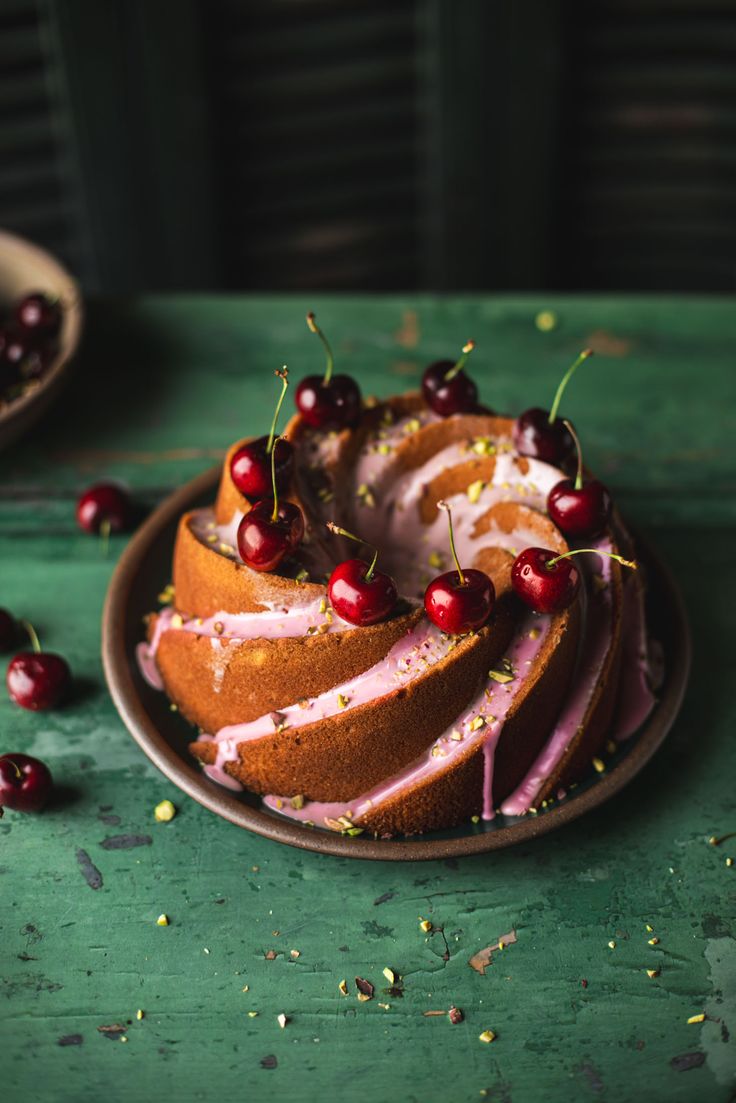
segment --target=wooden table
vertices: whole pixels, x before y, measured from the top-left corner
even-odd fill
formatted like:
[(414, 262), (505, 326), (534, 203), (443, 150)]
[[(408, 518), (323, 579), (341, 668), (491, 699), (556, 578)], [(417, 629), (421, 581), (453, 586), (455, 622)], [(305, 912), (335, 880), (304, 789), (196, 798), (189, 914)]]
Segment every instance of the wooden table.
[[(93, 302), (77, 377), (55, 411), (31, 439), (0, 459), (0, 603), (35, 622), (47, 647), (65, 653), (78, 680), (74, 700), (62, 710), (34, 715), (0, 700), (0, 749), (35, 753), (50, 763), (59, 786), (56, 804), (39, 817), (7, 814), (0, 824), (0, 1096), (4, 1103), (243, 1099), (472, 1101), (723, 1101), (732, 1100), (736, 1074), (736, 864), (736, 839), (713, 847), (707, 839), (735, 829), (736, 715), (731, 668), (736, 583), (733, 570), (736, 310), (731, 301), (666, 298), (389, 298), (195, 298)], [(216, 460), (232, 438), (267, 429), (274, 390), (272, 370), (286, 361), (295, 376), (321, 368), (321, 351), (302, 321), (311, 306), (334, 341), (340, 367), (357, 375), (365, 391), (383, 394), (413, 386), (426, 361), (453, 354), (468, 335), (478, 342), (472, 368), (487, 402), (506, 411), (549, 402), (561, 372), (585, 343), (600, 354), (580, 371), (564, 405), (581, 430), (590, 464), (608, 481), (628, 517), (652, 538), (682, 581), (696, 639), (694, 677), (681, 719), (657, 758), (622, 795), (600, 811), (531, 845), (475, 859), (412, 865), (351, 862), (288, 849), (233, 828), (179, 794), (146, 760), (119, 721), (104, 687), (99, 652), (99, 619), (106, 586), (125, 538), (114, 538), (110, 555), (76, 529), (73, 504), (78, 490), (102, 475), (126, 479), (147, 506)], [(481, 975), (468, 966), (470, 956), (513, 930), (517, 936)], [(167, 797), (179, 808), (172, 823), (155, 823), (153, 807)], [(373, 1001), (356, 1000), (355, 975), (377, 986)], [(424, 1014), (454, 1005), (465, 1012), (462, 1024)], [(557, 315), (546, 333), (534, 323), (543, 308)], [(387, 966), (403, 978), (393, 995), (382, 972)], [(420, 915), (435, 925), (430, 935), (419, 929)], [(491, 1045), (478, 1040), (487, 1028), (498, 1035)]]

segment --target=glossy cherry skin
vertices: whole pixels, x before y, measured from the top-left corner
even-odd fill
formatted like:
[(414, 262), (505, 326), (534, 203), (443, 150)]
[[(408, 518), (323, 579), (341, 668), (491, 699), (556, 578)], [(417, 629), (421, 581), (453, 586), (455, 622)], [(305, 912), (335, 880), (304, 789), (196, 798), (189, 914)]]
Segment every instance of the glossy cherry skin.
[(434, 412), (443, 417), (448, 417), (456, 414), (473, 412), (477, 407), (478, 392), (475, 382), (461, 369), (450, 381), (444, 377), (455, 366), (451, 360), (440, 360), (429, 365), (424, 372), (422, 382), (422, 392), (426, 403)]
[(550, 567), (546, 565), (558, 554), (548, 549), (531, 547), (526, 549), (517, 556), (512, 567), (511, 580), (514, 591), (522, 600), (536, 612), (552, 614), (562, 611), (572, 603), (576, 596), (580, 587), (580, 574), (572, 559), (562, 559)]
[(61, 656), (50, 652), (21, 652), (14, 656), (7, 669), (6, 682), (9, 695), (13, 702), (26, 709), (36, 711), (52, 708), (61, 702), (67, 694), (71, 680), (69, 666)]
[(47, 802), (53, 785), (52, 776), (46, 765), (36, 758), (19, 753), (0, 755), (0, 806), (22, 812), (35, 812), (41, 810)]
[(551, 490), (548, 496), (547, 505), (549, 516), (563, 533), (569, 537), (579, 537), (594, 538), (600, 535), (605, 528), (610, 516), (612, 505), (609, 493), (603, 484), (596, 480), (585, 481), (580, 489), (575, 489), (574, 480), (564, 479), (557, 483)]
[(18, 633), (16, 621), (7, 610), (0, 608), (0, 652), (6, 652), (11, 650), (16, 643)]
[(61, 318), (61, 311), (58, 302), (52, 302), (44, 293), (32, 293), (25, 296), (18, 304), (15, 313), (17, 324), (30, 335), (36, 337), (49, 336), (58, 330)]
[(574, 441), (562, 420), (558, 417), (550, 425), (549, 412), (538, 408), (530, 408), (519, 416), (514, 425), (514, 443), (518, 453), (558, 466), (568, 458), (574, 449)]
[(365, 626), (377, 623), (388, 617), (395, 607), (398, 597), (396, 586), (392, 578), (386, 574), (375, 570), (370, 580), (365, 580), (369, 565), (359, 558), (353, 558), (340, 563), (331, 574), (328, 585), (328, 595), (333, 609), (344, 620), (354, 625)]
[[(230, 472), (233, 483), (242, 494), (253, 499), (260, 499), (272, 493), (271, 456), (267, 451), (269, 436), (263, 436), (245, 444), (234, 453), (230, 463)], [(283, 493), (288, 489), (293, 469), (293, 449), (291, 444), (283, 438), (277, 438), (274, 444), (275, 458), (275, 476), (279, 493)]]
[(462, 634), (482, 627), (488, 619), (495, 603), (495, 588), (488, 575), (479, 570), (468, 569), (463, 571), (465, 583), (461, 583), (458, 571), (450, 571), (435, 578), (426, 589), (424, 599), (425, 610), (430, 620), (443, 631), (449, 634)]
[(242, 519), (239, 525), (237, 535), (238, 550), (244, 562), (253, 569), (260, 571), (271, 571), (289, 554), (296, 549), (304, 533), (304, 519), (301, 510), (293, 503), (287, 501), (279, 502), (277, 520), (272, 520), (274, 499), (264, 499), (256, 504)]
[(298, 385), (295, 396), (296, 405), (305, 423), (313, 428), (336, 430), (355, 426), (359, 421), (362, 409), (361, 392), (356, 382), (349, 376), (342, 374), (333, 375), (329, 383), (324, 383), (323, 377), (314, 375), (305, 377)]
[(98, 534), (104, 521), (109, 522), (111, 532), (122, 532), (129, 526), (132, 510), (130, 499), (126, 491), (118, 485), (110, 483), (100, 483), (91, 487), (81, 495), (77, 502), (76, 515), (79, 526), (85, 531)]

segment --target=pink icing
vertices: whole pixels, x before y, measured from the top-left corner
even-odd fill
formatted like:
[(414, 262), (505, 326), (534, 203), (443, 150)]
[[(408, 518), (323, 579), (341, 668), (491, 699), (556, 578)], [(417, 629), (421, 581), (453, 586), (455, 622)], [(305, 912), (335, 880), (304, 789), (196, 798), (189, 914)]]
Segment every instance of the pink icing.
[[(484, 746), (484, 818), (492, 819), (493, 752), (500, 736), (506, 716), (524, 684), (532, 664), (543, 644), (549, 629), (550, 619), (530, 614), (519, 627), (508, 649), (507, 656), (516, 672), (513, 682), (502, 684), (490, 678), (468, 708), (434, 743), (428, 750), (403, 770), (348, 804), (344, 802), (306, 802), (301, 809), (294, 809), (287, 798), (268, 796), (264, 798), (265, 805), (292, 818), (316, 823), (345, 816), (349, 811), (354, 820), (392, 797), (445, 770), (456, 759), (467, 754), (480, 745)], [(473, 729), (472, 725), (480, 716), (484, 725)], [(533, 639), (530, 634), (535, 627), (538, 631)], [(452, 738), (456, 731), (463, 739)]]
[(621, 680), (613, 729), (613, 738), (617, 741), (626, 740), (640, 728), (657, 702), (650, 684), (651, 671), (644, 605), (644, 587), (638, 574), (634, 573), (627, 578), (624, 589), (623, 608), (622, 669), (631, 675)]

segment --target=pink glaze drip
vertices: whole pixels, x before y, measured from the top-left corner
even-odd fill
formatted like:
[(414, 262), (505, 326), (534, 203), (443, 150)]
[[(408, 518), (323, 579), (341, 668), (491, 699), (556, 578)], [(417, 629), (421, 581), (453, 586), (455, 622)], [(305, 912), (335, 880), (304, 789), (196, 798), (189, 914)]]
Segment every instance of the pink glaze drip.
[(232, 777), (220, 766), (216, 764), (203, 766), (203, 771), (205, 775), (225, 788), (234, 791), (242, 791), (244, 786), (236, 779)]
[[(406, 768), (348, 804), (344, 802), (305, 802), (302, 808), (294, 809), (287, 798), (268, 796), (263, 801), (270, 808), (297, 820), (322, 823), (326, 818), (336, 820), (350, 812), (350, 818), (355, 821), (393, 796), (409, 790), (420, 782), (445, 770), (457, 757), (464, 756), (480, 745), (484, 747), (484, 818), (493, 819), (492, 787), (493, 781), (493, 754), (510, 708), (524, 685), (532, 664), (539, 652), (549, 631), (550, 618), (530, 614), (519, 627), (506, 654), (516, 671), (513, 682), (501, 684), (490, 678), (465, 712), (435, 742), (429, 749)], [(474, 730), (470, 727), (480, 716), (485, 724)], [(534, 627), (540, 631), (533, 640), (530, 633)], [(461, 740), (451, 738), (458, 731), (462, 736)]]
[[(502, 804), (501, 809), (505, 815), (521, 815), (528, 811), (544, 783), (559, 763), (573, 737), (584, 723), (597, 684), (610, 648), (612, 636), (612, 602), (610, 588), (611, 560), (606, 557), (584, 557), (579, 561), (582, 572), (588, 583), (587, 589), (588, 597), (583, 637), (576, 670), (573, 675), (572, 686), (557, 722), (550, 736), (519, 786)], [(595, 592), (590, 579), (598, 572), (609, 585)], [(601, 539), (595, 546), (602, 550), (610, 550), (610, 542)]]
[(621, 680), (613, 729), (613, 738), (617, 741), (623, 741), (631, 737), (642, 725), (656, 703), (656, 699), (651, 687), (651, 670), (644, 604), (644, 587), (638, 573), (633, 573), (625, 580), (623, 606), (622, 651), (622, 669), (631, 675)]
[(151, 651), (149, 643), (145, 640), (137, 644), (135, 651), (136, 659), (139, 670), (146, 683), (152, 688), (161, 691), (165, 689), (162, 679), (155, 662), (155, 658)]
[[(305, 708), (298, 703), (287, 706), (279, 710), (283, 723), (290, 728), (301, 727), (375, 700), (410, 682), (447, 655), (453, 641), (423, 619), (418, 625), (395, 644), (384, 658), (358, 676), (308, 701)], [(267, 714), (251, 722), (226, 726), (213, 735), (202, 734), (201, 740), (217, 742), (217, 764), (222, 767), (228, 762), (238, 760), (238, 745), (273, 734), (276, 726), (272, 714)]]

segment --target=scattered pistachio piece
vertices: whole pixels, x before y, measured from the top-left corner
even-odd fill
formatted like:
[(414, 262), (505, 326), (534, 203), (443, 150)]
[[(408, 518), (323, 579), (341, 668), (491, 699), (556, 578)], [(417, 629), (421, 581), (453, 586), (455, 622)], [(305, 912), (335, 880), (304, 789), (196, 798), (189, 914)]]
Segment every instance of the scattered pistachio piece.
[(396, 978), (394, 973), (389, 967), (385, 967), (382, 972), (384, 976), (390, 984), (394, 983)]
[(613, 951), (616, 947), (616, 943), (613, 939), (608, 942), (608, 947)]
[(468, 499), (471, 504), (477, 503), (481, 495), (485, 485), (483, 480), (476, 480), (468, 486), (466, 491)]
[(657, 936), (655, 936), (649, 939), (648, 940), (648, 944), (652, 946), (654, 946), (658, 945), (660, 940)]
[(340, 992), (343, 996), (347, 996), (348, 992), (347, 981), (343, 979), (338, 983), (338, 988)]
[(298, 959), (301, 955), (301, 952), (293, 948), (290, 952), (290, 956), (294, 959)]
[(479, 1036), (479, 1040), (484, 1043), (488, 1044), (494, 1041), (496, 1037), (495, 1031), (490, 1030), (484, 1030)]
[(176, 809), (174, 805), (169, 799), (165, 799), (158, 804), (154, 810), (154, 815), (157, 822), (169, 822), (176, 816)]
[(289, 1018), (284, 1014), (282, 1013), (277, 1016), (277, 1020), (279, 1025), (281, 1029), (284, 1029), (288, 1022), (289, 1022)]
[(658, 977), (660, 973), (660, 969), (647, 969), (646, 972), (647, 976), (651, 979)]
[(341, 709), (345, 709), (349, 703), (349, 698), (341, 693), (338, 693), (337, 698), (338, 707)]
[(304, 796), (299, 794), (292, 797), (290, 803), (292, 809), (297, 810), (301, 810), (304, 806)]
[(162, 913), (157, 920), (157, 925), (162, 926), (168, 926), (170, 921), (166, 914)]
[(419, 925), (421, 930), (426, 933), (433, 929), (433, 925), (431, 921), (420, 917)]
[(254, 1018), (258, 1016), (258, 1012), (253, 1010), (247, 1013), (249, 1018)]
[(139, 1021), (143, 1020), (145, 1013), (142, 1009), (138, 1009), (136, 1013), (136, 1019)]
[(597, 756), (592, 758), (592, 764), (597, 773), (601, 773), (605, 772), (606, 767), (604, 762)]
[(702, 1023), (706, 1017), (705, 1013), (701, 1013), (703, 1012), (690, 1016), (687, 1020), (687, 1025), (693, 1024)]

